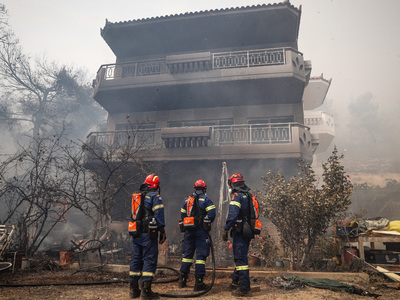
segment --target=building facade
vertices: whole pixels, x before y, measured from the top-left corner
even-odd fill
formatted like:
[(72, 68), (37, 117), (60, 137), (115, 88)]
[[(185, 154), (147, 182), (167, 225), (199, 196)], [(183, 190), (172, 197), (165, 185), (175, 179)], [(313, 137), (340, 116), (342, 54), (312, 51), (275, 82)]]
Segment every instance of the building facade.
[(166, 174), (160, 174), (164, 196), (170, 203), (171, 212), (180, 206), (184, 196), (191, 192), (193, 183), (200, 178), (206, 181), (212, 198), (217, 199), (220, 183), (222, 162), (226, 162), (230, 173), (241, 172), (250, 186), (261, 187), (261, 177), (270, 169), (278, 169), (290, 174), (296, 172), (299, 158), (312, 163), (314, 153), (327, 149), (334, 136), (333, 117), (325, 112), (315, 111), (323, 102), (331, 82), (322, 76), (311, 77), (312, 65), (298, 49), (298, 39), (301, 10), (286, 1), (282, 3), (196, 12), (115, 23), (107, 21), (100, 34), (116, 56), (116, 63), (101, 65), (94, 83), (94, 99), (108, 111), (107, 132), (91, 132), (88, 137), (89, 144), (102, 146), (115, 142), (132, 123), (137, 124), (137, 142), (150, 151), (145, 160), (164, 164)]

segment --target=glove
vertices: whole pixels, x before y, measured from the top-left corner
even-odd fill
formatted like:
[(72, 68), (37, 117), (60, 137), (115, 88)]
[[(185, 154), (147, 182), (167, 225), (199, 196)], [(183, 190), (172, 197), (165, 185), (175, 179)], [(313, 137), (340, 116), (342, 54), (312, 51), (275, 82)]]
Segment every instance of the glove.
[(224, 230), (222, 234), (222, 240), (224, 241), (228, 241), (228, 231), (226, 230)]
[(163, 244), (164, 243), (166, 239), (166, 235), (165, 230), (161, 231), (160, 230), (159, 240), (159, 244)]

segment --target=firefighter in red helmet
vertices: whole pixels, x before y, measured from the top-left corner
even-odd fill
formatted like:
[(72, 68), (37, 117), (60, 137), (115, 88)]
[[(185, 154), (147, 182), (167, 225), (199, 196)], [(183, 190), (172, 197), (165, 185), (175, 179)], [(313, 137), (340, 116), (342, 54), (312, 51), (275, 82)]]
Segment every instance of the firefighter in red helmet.
[[(157, 267), (158, 253), (157, 239), (159, 244), (165, 243), (166, 237), (165, 230), (164, 207), (160, 193), (160, 180), (158, 176), (153, 174), (147, 176), (140, 188), (140, 193), (133, 194), (132, 201), (132, 220), (129, 231), (132, 236), (132, 259), (130, 265), (129, 277), (130, 283), (130, 298), (153, 299), (160, 299), (159, 294), (152, 291), (151, 286)], [(141, 279), (143, 286), (141, 291), (139, 287), (139, 279)]]
[(193, 261), (194, 254), (196, 251), (195, 272), (195, 282), (194, 291), (199, 291), (206, 290), (210, 287), (203, 282), (205, 274), (205, 268), (206, 260), (210, 253), (210, 242), (208, 238), (211, 228), (211, 224), (214, 220), (216, 215), (216, 207), (206, 193), (207, 185), (201, 178), (194, 183), (194, 192), (184, 200), (181, 210), (181, 218), (180, 227), (182, 232), (184, 232), (184, 239), (182, 242), (182, 250), (183, 256), (181, 265), (179, 287), (182, 288), (186, 287), (188, 277)]
[(227, 218), (222, 237), (223, 241), (227, 241), (229, 230), (231, 230), (231, 235), (233, 238), (233, 250), (235, 266), (235, 270), (231, 275), (232, 281), (229, 287), (231, 289), (234, 296), (245, 297), (251, 296), (248, 257), (247, 258), (250, 241), (255, 236), (247, 230), (246, 213), (249, 207), (249, 195), (248, 193), (250, 189), (245, 183), (245, 181), (242, 175), (238, 173), (235, 173), (229, 178), (228, 183), (231, 190), (231, 199)]

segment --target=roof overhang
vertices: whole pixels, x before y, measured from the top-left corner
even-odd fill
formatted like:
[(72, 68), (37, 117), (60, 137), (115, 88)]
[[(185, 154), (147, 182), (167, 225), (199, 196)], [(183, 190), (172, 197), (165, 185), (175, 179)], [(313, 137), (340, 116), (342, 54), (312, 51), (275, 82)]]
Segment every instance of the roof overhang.
[(242, 7), (198, 12), (114, 23), (107, 21), (101, 32), (103, 38), (117, 57), (117, 61), (125, 58), (140, 57), (158, 57), (171, 54), (206, 51), (213, 49), (243, 49), (266, 45), (288, 46), (297, 49), (297, 43), (301, 12), (301, 7), (298, 9), (291, 5), (288, 0), (282, 3)]
[(330, 86), (333, 79), (328, 80), (323, 78), (323, 73), (321, 76), (315, 77), (311, 77), (307, 85), (304, 90), (303, 98), (304, 108), (306, 110), (311, 110), (320, 107), (324, 102)]

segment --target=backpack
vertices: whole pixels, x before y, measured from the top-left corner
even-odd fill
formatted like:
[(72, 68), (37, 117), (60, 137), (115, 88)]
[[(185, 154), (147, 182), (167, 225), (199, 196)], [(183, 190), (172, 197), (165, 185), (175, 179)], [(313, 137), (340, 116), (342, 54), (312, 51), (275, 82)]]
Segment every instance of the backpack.
[(260, 220), (259, 219), (259, 203), (256, 195), (251, 195), (253, 194), (248, 193), (249, 203), (249, 210), (250, 226), (252, 231), (255, 235), (259, 235), (261, 233), (262, 225)]
[(141, 193), (136, 193), (132, 194), (132, 203), (131, 201), (132, 210), (131, 217), (132, 221), (129, 222), (128, 229), (130, 235), (133, 236), (137, 236), (141, 233), (142, 229), (143, 210), (142, 207), (143, 207), (142, 200), (143, 194)]
[(197, 196), (190, 195), (187, 199), (186, 204), (187, 217), (183, 218), (183, 224), (184, 230), (190, 230), (199, 228), (202, 223), (202, 217), (203, 213), (201, 211), (198, 201), (199, 195)]

